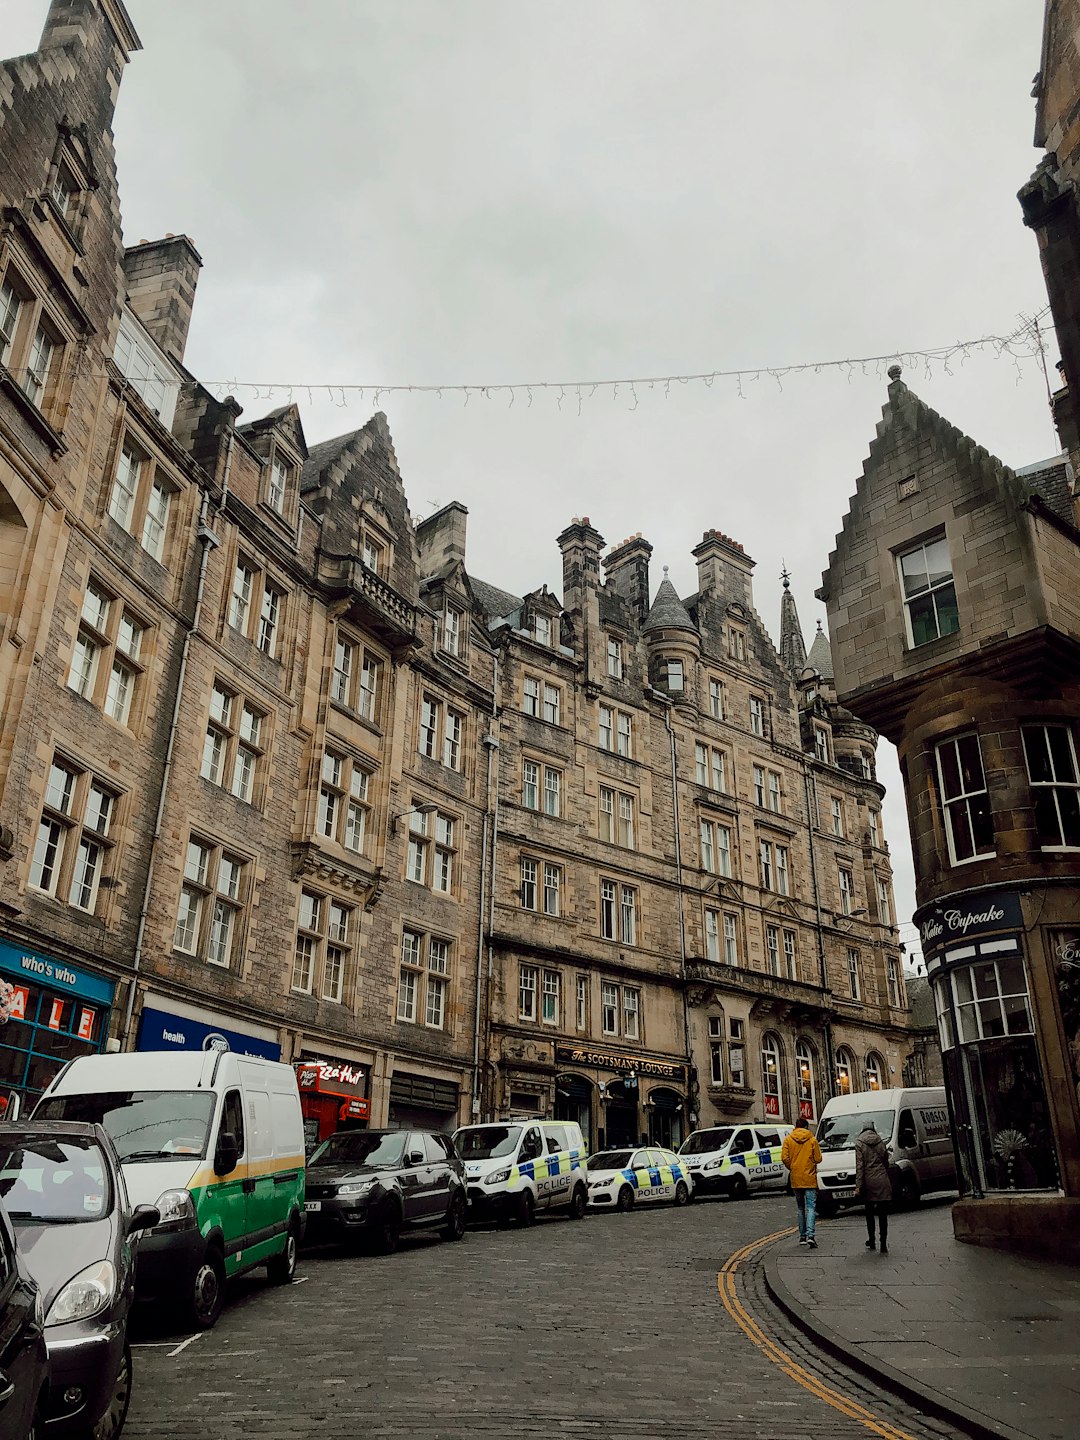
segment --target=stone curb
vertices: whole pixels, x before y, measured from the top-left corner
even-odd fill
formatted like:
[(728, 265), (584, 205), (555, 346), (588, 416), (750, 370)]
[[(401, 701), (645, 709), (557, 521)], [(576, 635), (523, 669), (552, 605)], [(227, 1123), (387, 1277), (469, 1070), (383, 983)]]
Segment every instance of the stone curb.
[(835, 1358), (941, 1420), (961, 1426), (976, 1440), (1035, 1440), (1030, 1434), (998, 1422), (991, 1423), (986, 1417), (930, 1387), (921, 1385), (905, 1373), (883, 1361), (869, 1359), (863, 1352), (821, 1321), (811, 1309), (799, 1303), (780, 1279), (774, 1246), (765, 1255), (766, 1290), (782, 1311), (809, 1337)]

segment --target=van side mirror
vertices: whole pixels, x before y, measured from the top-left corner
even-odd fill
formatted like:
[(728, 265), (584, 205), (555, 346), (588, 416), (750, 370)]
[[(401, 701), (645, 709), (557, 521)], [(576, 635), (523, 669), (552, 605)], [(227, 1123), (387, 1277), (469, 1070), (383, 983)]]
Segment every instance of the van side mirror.
[(2, 1116), (3, 1120), (9, 1122), (17, 1121), (20, 1117), (22, 1106), (22, 1096), (16, 1091), (12, 1090), (8, 1092)]
[(234, 1132), (222, 1131), (219, 1136), (214, 1158), (214, 1173), (221, 1176), (229, 1174), (235, 1169), (239, 1156), (239, 1145)]
[(156, 1227), (160, 1222), (160, 1213), (157, 1207), (149, 1205), (138, 1205), (128, 1219), (127, 1232), (129, 1236), (138, 1232)]

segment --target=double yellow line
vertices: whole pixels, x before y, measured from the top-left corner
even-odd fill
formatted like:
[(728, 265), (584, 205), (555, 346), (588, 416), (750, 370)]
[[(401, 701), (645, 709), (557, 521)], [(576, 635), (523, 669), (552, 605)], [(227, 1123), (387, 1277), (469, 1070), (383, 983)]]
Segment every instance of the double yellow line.
[(736, 1293), (735, 1276), (739, 1267), (759, 1250), (796, 1232), (793, 1227), (765, 1236), (739, 1249), (726, 1262), (717, 1277), (718, 1289), (726, 1311), (756, 1347), (773, 1363), (792, 1379), (832, 1408), (860, 1424), (884, 1440), (916, 1440), (912, 1436), (874, 1415), (863, 1406), (839, 1393), (806, 1370), (776, 1342), (766, 1335), (745, 1309)]

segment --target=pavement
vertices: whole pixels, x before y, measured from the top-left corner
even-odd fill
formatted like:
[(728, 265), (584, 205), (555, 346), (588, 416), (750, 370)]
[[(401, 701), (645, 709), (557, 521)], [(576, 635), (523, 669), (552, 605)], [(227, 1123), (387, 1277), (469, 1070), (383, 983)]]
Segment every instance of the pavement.
[(866, 1231), (861, 1209), (817, 1225), (818, 1250), (799, 1248), (796, 1238), (781, 1240), (768, 1251), (765, 1267), (766, 1289), (790, 1319), (834, 1356), (918, 1406), (975, 1434), (1000, 1440), (1075, 1440), (1080, 1434), (1080, 1267), (1024, 1258), (954, 1241), (949, 1203), (931, 1203), (890, 1217), (888, 1255), (865, 1249)]

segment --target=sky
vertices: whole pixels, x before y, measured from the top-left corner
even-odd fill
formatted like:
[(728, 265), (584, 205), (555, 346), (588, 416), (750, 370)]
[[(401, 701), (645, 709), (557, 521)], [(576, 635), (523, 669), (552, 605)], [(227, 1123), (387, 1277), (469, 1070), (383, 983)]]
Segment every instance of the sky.
[[(121, 84), (115, 129), (126, 242), (186, 232), (204, 259), (186, 361), (197, 376), (239, 396), (247, 420), (296, 399), (309, 443), (361, 426), (375, 409), (386, 411), (414, 517), (457, 498), (469, 508), (469, 571), (516, 594), (561, 581), (556, 536), (572, 518), (587, 515), (611, 545), (639, 531), (653, 544), (654, 589), (666, 564), (681, 595), (697, 589), (691, 549), (714, 526), (741, 542), (756, 561), (755, 605), (778, 643), (781, 567), (789, 568), (808, 647), (824, 610), (814, 597), (886, 398), (886, 362), (815, 368), (816, 363), (906, 353), (904, 380), (930, 404), (1012, 466), (1057, 453), (1036, 346), (1015, 357), (991, 345), (931, 360), (916, 357), (962, 341), (1013, 334), (1047, 304), (1033, 235), (1022, 226), (1016, 192), (1034, 170), (1032, 78), (1038, 68), (1043, 0), (915, 0), (876, 6), (853, 0), (679, 0), (554, 0), (530, 6), (515, 0), (126, 0), (143, 46)], [(914, 885), (896, 758), (883, 743), (879, 766), (903, 938), (911, 944)], [(0, 0), (0, 49), (12, 55), (35, 47), (48, 0)], [(546, 382), (551, 390), (383, 394), (374, 387)], [(737, 370), (762, 373), (727, 379), (595, 388), (590, 382)]]

